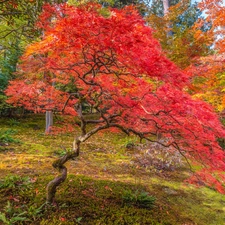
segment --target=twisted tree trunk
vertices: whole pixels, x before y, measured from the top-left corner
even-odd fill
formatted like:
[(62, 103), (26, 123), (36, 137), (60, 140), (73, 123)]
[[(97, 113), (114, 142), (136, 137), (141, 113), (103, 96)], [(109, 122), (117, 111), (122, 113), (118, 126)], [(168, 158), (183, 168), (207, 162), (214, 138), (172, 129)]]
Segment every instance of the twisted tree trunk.
[[(107, 124), (97, 127), (86, 133), (86, 128), (85, 130), (86, 123), (82, 117), (81, 118), (81, 128), (82, 134), (76, 138), (75, 139), (73, 143), (73, 150), (70, 152), (68, 152), (62, 157), (53, 162), (52, 166), (60, 172), (60, 174), (51, 181), (48, 183), (46, 192), (46, 202), (52, 204), (56, 193), (56, 191), (57, 187), (63, 182), (64, 182), (67, 177), (67, 169), (64, 165), (67, 161), (72, 160), (79, 156), (80, 146), (81, 143), (84, 142), (93, 135), (97, 133), (98, 131), (106, 129), (110, 127), (115, 127), (115, 126), (121, 129), (125, 132), (125, 131), (121, 126), (113, 124)], [(99, 123), (103, 121), (99, 120)]]
[(51, 204), (52, 203), (53, 203), (55, 196), (57, 187), (66, 180), (67, 176), (67, 169), (64, 165), (67, 161), (72, 160), (79, 156), (79, 149), (81, 141), (78, 138), (74, 140), (73, 146), (73, 150), (72, 152), (68, 152), (62, 157), (58, 159), (53, 162), (52, 166), (60, 172), (60, 174), (51, 181), (48, 183), (46, 193), (46, 202)]

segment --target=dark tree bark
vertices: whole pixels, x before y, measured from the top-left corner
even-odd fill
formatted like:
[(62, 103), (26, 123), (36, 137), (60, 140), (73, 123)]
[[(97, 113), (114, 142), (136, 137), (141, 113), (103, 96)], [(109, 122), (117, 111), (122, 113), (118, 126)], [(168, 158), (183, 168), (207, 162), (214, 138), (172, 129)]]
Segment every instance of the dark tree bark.
[(53, 203), (55, 196), (57, 187), (66, 180), (67, 176), (67, 168), (63, 165), (68, 161), (74, 159), (79, 156), (79, 152), (80, 142), (79, 138), (74, 141), (73, 151), (72, 152), (68, 152), (62, 157), (58, 159), (53, 162), (52, 166), (59, 171), (60, 174), (51, 181), (48, 183), (46, 193), (46, 202), (51, 204), (52, 203)]

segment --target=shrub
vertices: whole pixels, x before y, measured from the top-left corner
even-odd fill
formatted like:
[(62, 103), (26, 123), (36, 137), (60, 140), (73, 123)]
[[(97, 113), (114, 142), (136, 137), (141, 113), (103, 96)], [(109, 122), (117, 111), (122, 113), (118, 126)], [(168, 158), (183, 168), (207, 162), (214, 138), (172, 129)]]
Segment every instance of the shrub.
[(20, 140), (16, 139), (14, 139), (11, 135), (15, 134), (16, 132), (14, 130), (10, 129), (6, 130), (0, 130), (0, 142), (5, 143), (20, 143)]
[(17, 175), (8, 175), (2, 180), (0, 180), (0, 188), (18, 188), (25, 189), (30, 186), (31, 182), (30, 178), (28, 177), (21, 177)]
[(7, 98), (4, 94), (0, 93), (0, 116), (6, 116), (10, 114), (10, 110), (14, 107), (12, 106), (6, 102)]
[(123, 202), (124, 204), (133, 205), (142, 208), (153, 208), (155, 200), (156, 200), (154, 196), (149, 195), (149, 193), (144, 191), (137, 190), (134, 192), (131, 190), (125, 190), (122, 196)]
[(18, 224), (24, 224), (25, 221), (29, 222), (34, 221), (36, 221), (36, 219), (42, 216), (43, 207), (46, 205), (44, 204), (39, 207), (37, 207), (34, 205), (29, 206), (25, 205), (22, 207), (16, 207), (8, 201), (6, 206), (4, 208), (4, 212), (0, 212), (0, 221), (1, 221), (5, 224), (9, 225)]

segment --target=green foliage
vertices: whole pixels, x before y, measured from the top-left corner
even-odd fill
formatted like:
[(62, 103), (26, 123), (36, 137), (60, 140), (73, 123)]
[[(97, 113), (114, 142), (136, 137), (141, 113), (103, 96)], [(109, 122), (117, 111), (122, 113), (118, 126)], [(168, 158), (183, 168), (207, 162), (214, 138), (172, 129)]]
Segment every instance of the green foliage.
[(19, 126), (20, 124), (20, 122), (14, 118), (10, 118), (8, 122), (9, 126)]
[[(0, 93), (0, 116), (8, 113), (6, 112), (11, 109), (12, 108), (14, 108), (6, 102), (7, 98), (4, 94), (1, 93), (1, 90)], [(0, 75), (1, 77), (1, 73)], [(1, 80), (0, 82), (1, 84)]]
[(11, 225), (14, 224), (25, 224), (23, 223), (34, 221), (41, 216), (42, 216), (43, 208), (45, 204), (40, 205), (42, 206), (37, 206), (37, 204), (33, 202), (29, 203), (29, 198), (33, 198), (35, 195), (32, 190), (33, 188), (33, 180), (29, 177), (25, 176), (13, 175), (9, 174), (11, 175), (7, 175), (4, 179), (0, 180), (0, 188), (3, 192), (1, 193), (10, 194), (10, 200), (9, 202), (8, 200), (6, 205), (0, 213), (0, 221), (1, 221), (5, 224)]
[(139, 139), (135, 136), (128, 136), (130, 137), (126, 137), (124, 141), (122, 138), (123, 144), (124, 142), (123, 146), (128, 149), (132, 149), (136, 147), (134, 146), (138, 146), (136, 145), (140, 142)]
[(225, 138), (220, 138), (219, 137), (218, 142), (222, 149), (223, 148), (225, 151)]
[(3, 92), (6, 87), (8, 83), (8, 81), (12, 79), (14, 75), (13, 74), (16, 70), (16, 65), (17, 67), (18, 60), (22, 53), (22, 49), (20, 46), (20, 42), (17, 38), (15, 41), (15, 44), (13, 44), (5, 50), (0, 53), (0, 93)]
[(23, 205), (20, 210), (23, 210), (27, 218), (28, 217), (30, 220), (34, 221), (38, 218), (40, 218), (43, 214), (44, 208), (46, 204), (45, 203), (43, 204), (39, 207), (35, 206), (37, 205), (33, 205), (27, 206), (28, 205)]
[(25, 212), (21, 213), (15, 213), (14, 210), (9, 201), (8, 200), (6, 207), (4, 209), (5, 212), (4, 213), (0, 212), (0, 222), (1, 220), (4, 224), (11, 225), (15, 224), (19, 222), (28, 221), (28, 218), (24, 217)]
[(28, 177), (23, 177), (16, 175), (8, 175), (2, 180), (0, 180), (0, 188), (7, 188), (16, 189), (14, 188), (21, 189), (27, 189), (31, 184), (30, 178)]
[(56, 151), (54, 151), (54, 155), (55, 153), (56, 155), (61, 157), (65, 155), (66, 153), (66, 151), (64, 150), (60, 149)]
[(7, 85), (9, 79), (8, 76), (7, 76), (4, 74), (0, 72), (0, 92), (2, 92)]
[(79, 217), (74, 220), (78, 223), (80, 223), (82, 219), (82, 218), (83, 217)]
[(0, 130), (0, 142), (5, 143), (21, 143), (21, 141), (17, 139), (14, 139), (11, 135), (15, 134), (16, 132), (14, 130), (10, 129), (6, 130)]
[(0, 212), (0, 221), (1, 221), (5, 224), (10, 225), (17, 224), (20, 222), (29, 222), (34, 221), (38, 218), (42, 216), (43, 207), (46, 205), (44, 204), (39, 207), (37, 207), (34, 205), (28, 206), (24, 205), (21, 207), (16, 207), (8, 201), (7, 200), (7, 204), (4, 209), (4, 212)]
[(124, 203), (129, 205), (133, 205), (142, 208), (149, 208), (149, 209), (153, 208), (155, 201), (156, 200), (154, 196), (150, 196), (148, 192), (137, 190), (134, 192), (131, 190), (125, 190), (122, 197)]
[[(15, 44), (11, 44), (13, 45), (7, 48), (9, 49), (3, 50), (5, 51), (0, 52), (0, 115), (8, 114), (7, 112), (12, 108), (14, 108), (11, 105), (6, 102), (7, 98), (4, 94), (4, 91), (7, 86), (9, 81), (13, 79), (14, 75), (13, 74), (16, 70), (16, 65), (17, 67), (18, 60), (22, 52), (22, 50), (20, 46), (19, 45), (19, 41), (17, 40), (15, 40)], [(0, 46), (2, 43), (0, 38), (0, 40)], [(0, 27), (1, 29), (1, 25)]]
[(2, 46), (9, 46), (13, 44), (15, 39), (19, 39), (25, 42), (29, 42), (33, 40), (40, 35), (41, 31), (34, 26), (36, 22), (44, 4), (48, 3), (52, 4), (65, 2), (65, 0), (30, 0), (10, 1), (6, 0), (6, 1), (1, 2), (1, 11), (0, 9), (2, 19), (0, 23), (0, 39), (2, 43)]

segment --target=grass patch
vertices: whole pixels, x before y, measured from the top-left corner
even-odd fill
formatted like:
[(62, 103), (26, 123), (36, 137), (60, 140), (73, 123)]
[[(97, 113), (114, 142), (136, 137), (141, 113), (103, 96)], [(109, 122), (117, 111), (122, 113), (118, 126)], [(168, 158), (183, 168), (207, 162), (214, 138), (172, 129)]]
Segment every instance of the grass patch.
[(196, 225), (219, 225), (225, 224), (225, 197), (209, 188), (197, 188), (183, 183), (184, 179), (190, 174), (186, 166), (178, 167), (171, 171), (157, 170), (151, 167), (145, 167), (135, 163), (135, 158), (142, 151), (132, 147), (138, 145), (139, 140), (134, 137), (128, 137), (122, 134), (109, 132), (100, 133), (92, 137), (81, 146), (80, 157), (73, 161), (67, 163), (69, 173), (66, 182), (59, 186), (56, 197), (56, 203), (51, 207), (45, 205), (45, 190), (48, 183), (58, 173), (51, 166), (52, 162), (70, 149), (75, 134), (44, 135), (45, 120), (43, 115), (30, 115), (23, 119), (13, 120), (0, 119), (1, 129), (5, 136), (5, 131), (9, 130), (6, 139), (12, 138), (21, 142), (0, 141), (5, 144), (0, 146), (0, 218), (3, 224), (23, 224), (58, 225), (62, 224), (105, 225), (123, 225), (127, 224), (132, 225)]

